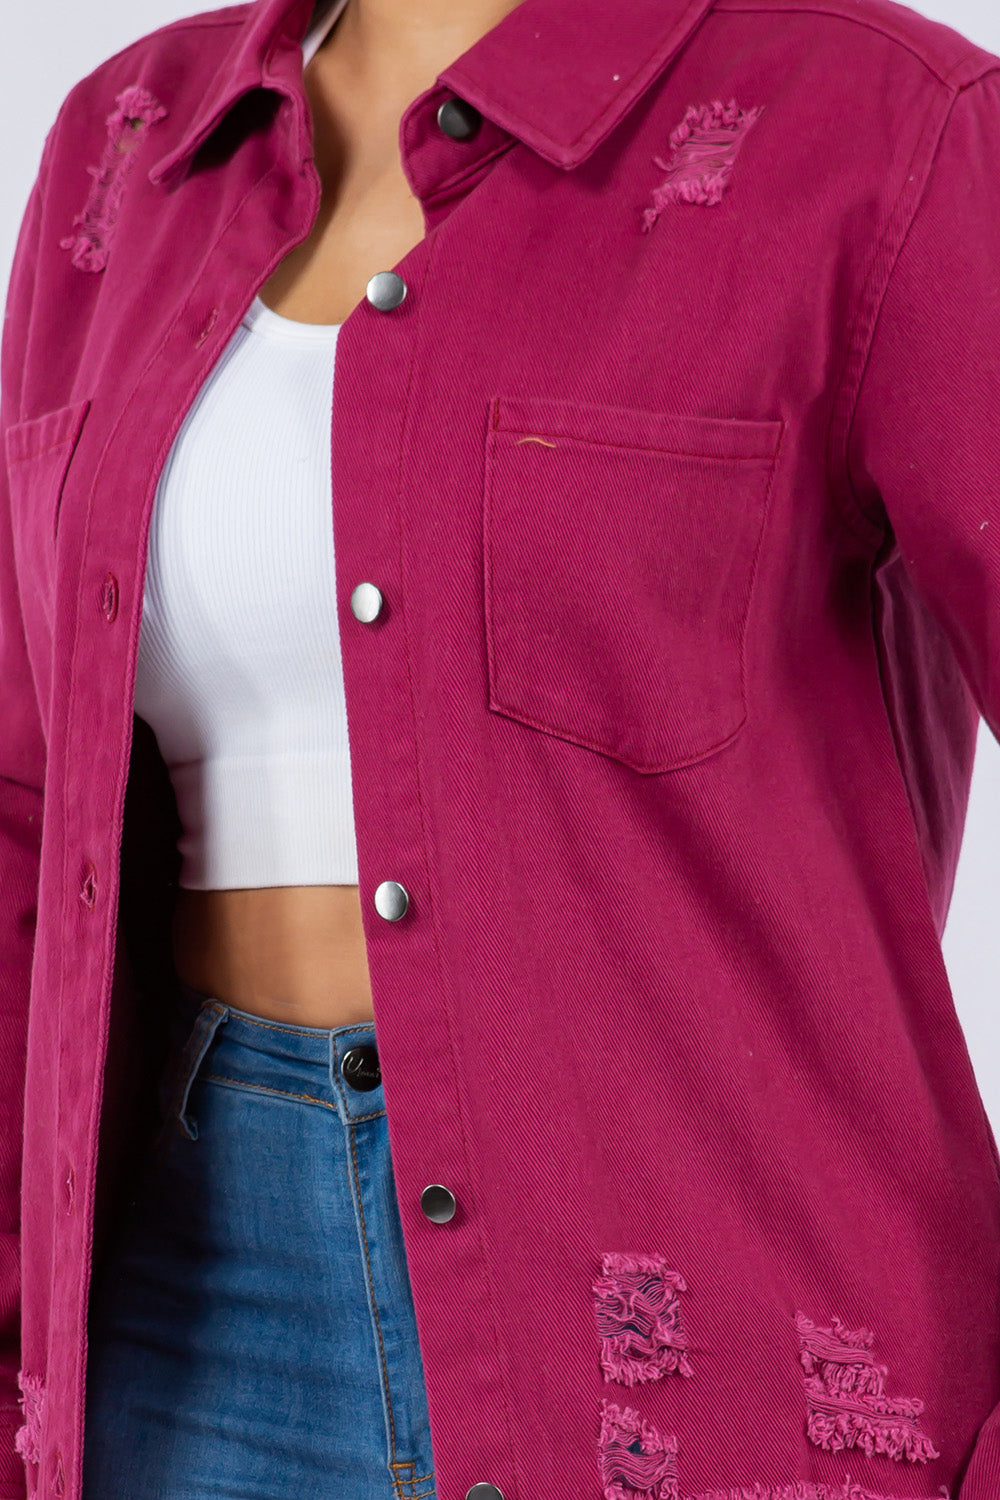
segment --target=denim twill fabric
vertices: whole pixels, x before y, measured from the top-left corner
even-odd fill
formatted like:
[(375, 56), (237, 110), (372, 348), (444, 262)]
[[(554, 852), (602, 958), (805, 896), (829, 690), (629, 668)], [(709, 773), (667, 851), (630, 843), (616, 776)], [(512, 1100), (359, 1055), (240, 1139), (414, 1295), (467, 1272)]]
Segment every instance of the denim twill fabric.
[[(995, 1500), (1000, 1492), (1000, 1167), (941, 953), (980, 720), (1000, 737), (1000, 213), (1000, 58), (892, 0), (523, 0), (402, 111), (398, 149), (427, 233), (350, 311), (339, 332), (331, 434), (331, 509), (362, 910), (399, 1209), (425, 1376), (437, 1488), (445, 1500), (636, 1499), (826, 1500), (849, 1487), (890, 1500)], [(178, 830), (161, 756), (134, 706), (134, 673), (152, 497), (175, 433), (255, 293), (318, 219), (321, 197), (300, 51), (313, 0), (255, 0), (186, 17), (134, 41), (73, 86), (47, 138), (18, 239), (2, 343), (0, 549), (0, 1500), (81, 1500), (89, 1288), (144, 1129), (160, 1045), (147, 995), (168, 958)], [(455, 1203), (446, 1222), (426, 1211), (435, 1184)], [(360, 584), (378, 591), (378, 613), (351, 608)]]
[(164, 1124), (152, 1147), (134, 1199), (102, 1266), (91, 1319), (83, 1496), (88, 1500), (344, 1500), (426, 1500), (435, 1493), (424, 1379), (391, 1166), (383, 1086), (356, 1089), (349, 1080), (361, 1047), (375, 1048), (375, 1027), (364, 1023), (325, 1029), (270, 1022), (182, 986), (174, 1042), (163, 1076)]

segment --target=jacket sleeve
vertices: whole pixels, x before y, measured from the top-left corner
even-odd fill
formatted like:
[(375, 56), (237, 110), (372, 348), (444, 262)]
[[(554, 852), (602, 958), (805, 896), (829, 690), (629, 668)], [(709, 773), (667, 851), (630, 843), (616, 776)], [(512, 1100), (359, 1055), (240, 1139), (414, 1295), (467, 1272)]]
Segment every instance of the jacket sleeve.
[(20, 1360), (20, 1194), (27, 1017), (36, 924), (46, 747), (25, 643), (13, 557), (11, 512), (6, 459), (6, 430), (21, 418), (22, 374), (34, 289), (38, 235), (53, 128), (46, 139), (38, 172), (23, 213), (7, 290), (0, 357), (0, 1498), (17, 1500), (26, 1490), (25, 1465), (16, 1445), (16, 1431), (23, 1420), (17, 1378)]
[(878, 525), (890, 525), (915, 589), (946, 631), (966, 681), (994, 737), (1000, 742), (1000, 202), (995, 185), (1000, 152), (1000, 64), (956, 94), (940, 135), (922, 193), (889, 276), (877, 318), (855, 409), (848, 456), (852, 488), (862, 511)]
[[(855, 496), (872, 522), (891, 528), (914, 587), (946, 633), (967, 684), (994, 737), (1000, 740), (1000, 200), (996, 190), (1000, 157), (1000, 63), (956, 94), (937, 140), (929, 172), (886, 284), (860, 385), (848, 455)], [(1000, 1493), (1000, 1406), (996, 1407), (981, 1427), (956, 1500), (995, 1500)], [(996, 1381), (1000, 1388), (1000, 1344), (996, 1350)]]

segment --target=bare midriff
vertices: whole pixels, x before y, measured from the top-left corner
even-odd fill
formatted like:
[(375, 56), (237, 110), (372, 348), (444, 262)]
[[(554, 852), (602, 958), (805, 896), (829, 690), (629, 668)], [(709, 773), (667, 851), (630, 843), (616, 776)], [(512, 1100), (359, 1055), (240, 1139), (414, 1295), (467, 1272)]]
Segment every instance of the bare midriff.
[[(398, 157), (398, 122), (408, 103), (433, 82), (436, 70), (426, 79), (401, 80), (396, 97), (360, 90), (355, 73), (332, 48), (340, 22), (303, 72), (314, 121), (314, 155), (322, 186), (321, 205), (310, 236), (286, 255), (259, 290), (263, 302), (275, 312), (300, 322), (342, 324), (362, 298), (372, 273), (393, 268), (426, 234), (422, 207), (409, 188)], [(372, 998), (357, 883), (259, 888), (178, 891), (173, 920), (173, 956), (179, 979), (196, 989), (252, 1013), (301, 1025), (329, 1027), (373, 1020)]]
[(330, 1027), (373, 1020), (373, 1007), (357, 884), (209, 890), (178, 889), (174, 913), (174, 959), (179, 978), (196, 989), (251, 1013), (300, 1025)]

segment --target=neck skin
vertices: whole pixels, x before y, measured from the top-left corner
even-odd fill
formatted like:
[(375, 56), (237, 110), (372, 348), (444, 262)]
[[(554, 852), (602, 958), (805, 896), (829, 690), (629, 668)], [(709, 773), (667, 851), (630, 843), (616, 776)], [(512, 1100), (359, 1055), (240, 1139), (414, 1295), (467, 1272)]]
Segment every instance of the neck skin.
[(409, 99), (431, 85), (438, 73), (460, 56), (519, 4), (518, 0), (428, 0), (349, 0), (316, 56), (323, 54), (328, 66), (336, 56), (338, 70), (351, 79), (360, 95), (370, 98)]

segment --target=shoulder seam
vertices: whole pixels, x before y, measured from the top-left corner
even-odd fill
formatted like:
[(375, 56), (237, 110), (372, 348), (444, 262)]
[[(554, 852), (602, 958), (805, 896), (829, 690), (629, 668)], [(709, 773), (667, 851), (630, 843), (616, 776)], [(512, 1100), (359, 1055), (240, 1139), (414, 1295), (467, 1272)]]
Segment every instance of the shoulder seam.
[[(831, 455), (836, 441), (837, 472), (841, 484), (831, 486), (845, 496), (849, 508), (860, 518), (868, 535), (880, 543), (886, 535), (888, 523), (885, 516), (869, 514), (858, 497), (852, 479), (848, 456), (854, 421), (882, 310), (896, 267), (930, 185), (938, 152), (959, 98), (976, 79), (964, 87), (951, 89), (947, 105), (939, 116), (927, 115), (911, 160), (911, 169), (923, 153), (926, 161), (919, 177), (911, 170), (875, 248), (869, 277), (862, 289), (851, 332), (849, 349), (832, 403), (827, 446), (827, 472), (831, 474)], [(875, 275), (881, 265), (882, 272), (878, 279)]]
[(1000, 70), (1000, 57), (991, 57), (986, 60), (986, 64), (977, 72), (971, 75), (958, 85), (957, 92), (961, 93), (986, 79), (992, 73)]
[[(869, 18), (849, 13), (846, 9), (837, 5), (835, 0), (824, 3), (820, 0), (774, 0), (766, 5), (757, 0), (715, 0), (713, 11), (772, 13), (782, 11), (820, 14), (871, 30), (909, 53), (926, 68), (928, 72), (946, 86), (962, 88), (1000, 64), (1000, 59), (994, 59), (984, 49), (970, 42), (969, 51), (948, 71), (942, 71), (927, 56), (905, 37)], [(979, 57), (984, 64), (978, 73), (963, 77), (966, 66)]]
[(102, 60), (88, 73), (78, 80), (70, 90), (67, 99), (83, 85), (110, 65), (125, 57), (134, 50), (146, 45), (154, 38), (189, 28), (204, 29), (233, 26), (241, 23), (252, 8), (252, 0), (242, 0), (238, 4), (177, 19), (142, 35)]

